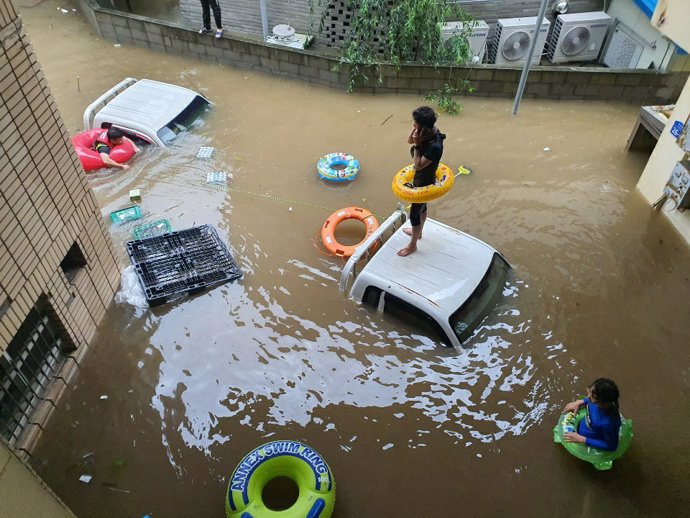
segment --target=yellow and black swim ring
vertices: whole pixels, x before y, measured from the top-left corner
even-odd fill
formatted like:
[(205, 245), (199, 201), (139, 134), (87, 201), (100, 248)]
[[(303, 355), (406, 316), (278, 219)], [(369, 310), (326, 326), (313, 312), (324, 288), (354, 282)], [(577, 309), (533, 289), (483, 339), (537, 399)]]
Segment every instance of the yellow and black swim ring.
[(439, 164), (436, 173), (436, 180), (433, 184), (422, 187), (413, 187), (412, 184), (415, 172), (414, 164), (410, 164), (397, 172), (392, 181), (392, 189), (394, 194), (403, 201), (410, 203), (424, 203), (438, 198), (444, 195), (450, 190), (454, 183), (454, 175), (451, 169), (444, 164)]

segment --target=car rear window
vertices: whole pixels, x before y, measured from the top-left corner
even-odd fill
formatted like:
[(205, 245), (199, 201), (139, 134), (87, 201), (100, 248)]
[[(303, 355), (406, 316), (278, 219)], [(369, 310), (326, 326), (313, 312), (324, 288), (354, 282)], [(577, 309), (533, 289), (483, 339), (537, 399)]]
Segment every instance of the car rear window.
[(196, 120), (204, 113), (208, 104), (207, 100), (200, 96), (196, 96), (193, 101), (172, 120), (157, 132), (159, 138), (166, 144), (173, 140), (178, 134), (188, 129), (192, 124)]
[(401, 323), (425, 331), (425, 335), (435, 338), (446, 346), (452, 347), (452, 344), (441, 326), (434, 318), (419, 308), (385, 291), (383, 311), (385, 315), (390, 315)]
[(492, 309), (504, 288), (510, 266), (500, 254), (495, 253), (485, 274), (475, 290), (462, 306), (451, 315), (449, 323), (461, 343), (469, 338), (485, 317)]

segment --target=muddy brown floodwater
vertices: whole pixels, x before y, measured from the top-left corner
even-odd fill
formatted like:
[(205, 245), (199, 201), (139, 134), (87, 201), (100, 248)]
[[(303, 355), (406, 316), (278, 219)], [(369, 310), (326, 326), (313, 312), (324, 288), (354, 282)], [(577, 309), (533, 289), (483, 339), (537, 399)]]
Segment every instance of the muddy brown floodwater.
[[(438, 125), (448, 135), (444, 163), (471, 166), (473, 174), (459, 177), (453, 192), (431, 205), (430, 216), (481, 238), (503, 252), (515, 267), (506, 296), (462, 352), (443, 348), (404, 323), (386, 319), (338, 294), (337, 283), (342, 263), (313, 247), (318, 229), (333, 209), (360, 204), (384, 218), (397, 204), (389, 188), (393, 173), (408, 162), (407, 134), (419, 97), (351, 95), (286, 80), (138, 49), (118, 47), (93, 35), (77, 13), (57, 11), (61, 3), (48, 0), (22, 10), (26, 27), (70, 131), (77, 132), (85, 105), (126, 76), (153, 78), (199, 89), (216, 104), (201, 123), (167, 149), (147, 149), (127, 173), (100, 172), (89, 177), (105, 215), (127, 203), (129, 189), (141, 188), (146, 219), (167, 218), (176, 229), (211, 222), (233, 249), (245, 278), (149, 311), (124, 303), (113, 303), (75, 380), (55, 411), (32, 460), (37, 471), (80, 517), (222, 517), (226, 480), (245, 453), (264, 442), (277, 438), (302, 440), (324, 455), (337, 480), (336, 517), (473, 516), (679, 516), (690, 503), (688, 440), (690, 251), (661, 215), (652, 211), (634, 187), (648, 157), (622, 152), (638, 108), (627, 104), (525, 101), (518, 117), (510, 117), (511, 101), (465, 98), (460, 116), (441, 116)], [(628, 453), (608, 472), (598, 472), (553, 444), (551, 430), (564, 404), (582, 394), (587, 383), (600, 375), (616, 379), (622, 391), (622, 413), (634, 420), (635, 438)], [(329, 185), (316, 178), (317, 157), (339, 149), (356, 155), (364, 169), (349, 185)], [(227, 189), (208, 188), (204, 175), (215, 169), (235, 174)], [(112, 228), (112, 238), (125, 268), (124, 245), (132, 228)], [(210, 162), (194, 158), (200, 145), (217, 148)], [(341, 239), (356, 240), (358, 228), (347, 228)], [(94, 476), (89, 485), (78, 482), (84, 472)]]

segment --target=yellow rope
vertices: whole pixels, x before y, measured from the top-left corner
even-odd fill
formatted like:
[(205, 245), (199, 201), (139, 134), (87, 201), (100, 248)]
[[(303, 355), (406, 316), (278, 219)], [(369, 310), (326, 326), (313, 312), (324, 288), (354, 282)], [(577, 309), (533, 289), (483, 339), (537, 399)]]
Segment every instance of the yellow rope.
[[(177, 181), (207, 190), (216, 192), (225, 190), (231, 192), (242, 194), (249, 196), (277, 201), (291, 205), (296, 205), (324, 210), (331, 212), (335, 212), (340, 209), (329, 207), (322, 205), (299, 200), (294, 200), (270, 194), (256, 192), (238, 188), (217, 184), (210, 184), (199, 181), (176, 179)], [(472, 170), (464, 166), (459, 166), (458, 172), (455, 176), (471, 174)], [(374, 214), (377, 219), (382, 219), (380, 215)], [(405, 208), (409, 209), (412, 205), (409, 205)], [(176, 182), (167, 182), (171, 184)]]

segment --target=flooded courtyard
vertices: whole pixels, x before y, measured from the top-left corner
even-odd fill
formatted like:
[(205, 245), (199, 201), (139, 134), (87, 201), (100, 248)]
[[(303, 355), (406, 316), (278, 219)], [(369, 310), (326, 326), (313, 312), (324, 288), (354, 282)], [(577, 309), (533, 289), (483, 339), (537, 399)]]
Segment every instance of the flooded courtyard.
[[(342, 260), (324, 254), (317, 235), (324, 220), (336, 209), (357, 204), (384, 218), (397, 206), (390, 185), (393, 174), (410, 161), (406, 139), (420, 97), (353, 95), (259, 74), (116, 45), (93, 35), (77, 13), (51, 0), (17, 2), (44, 71), (70, 132), (80, 131), (84, 106), (125, 77), (150, 78), (197, 89), (215, 104), (200, 123), (166, 149), (146, 148), (127, 172), (102, 171), (89, 176), (104, 215), (129, 204), (129, 189), (141, 189), (145, 221), (167, 218), (175, 230), (210, 222), (231, 247), (245, 275), (241, 280), (151, 310), (123, 301), (112, 304), (77, 375), (53, 415), (32, 459), (33, 467), (79, 517), (221, 517), (227, 479), (246, 452), (271, 439), (295, 439), (314, 447), (328, 461), (337, 482), (336, 517), (473, 516), (678, 516), (690, 503), (687, 397), (690, 391), (688, 310), (690, 251), (660, 214), (651, 210), (634, 188), (648, 156), (622, 152), (639, 108), (628, 104), (524, 101), (518, 117), (511, 117), (512, 101), (464, 97), (460, 116), (441, 115), (437, 126), (447, 135), (443, 163), (470, 166), (472, 174), (458, 177), (451, 193), (430, 205), (430, 217), (478, 237), (501, 251), (515, 268), (505, 295), (462, 352), (444, 348), (406, 323), (387, 318), (337, 293)], [(620, 386), (622, 414), (633, 419), (635, 435), (630, 451), (607, 472), (598, 472), (553, 444), (551, 431), (564, 404), (582, 395), (588, 383), (601, 375), (614, 379)], [(357, 180), (346, 185), (327, 184), (316, 176), (316, 160), (334, 150), (351, 152), (363, 166)], [(132, 226), (112, 227), (112, 238), (124, 269), (128, 264), (125, 248)], [(208, 185), (206, 173), (225, 170), (234, 176), (225, 188)], [(345, 241), (359, 241), (359, 229), (353, 224), (337, 235)], [(200, 145), (216, 148), (210, 161), (195, 158)], [(78, 481), (82, 473), (94, 476), (89, 485)]]

